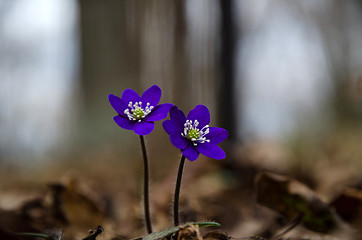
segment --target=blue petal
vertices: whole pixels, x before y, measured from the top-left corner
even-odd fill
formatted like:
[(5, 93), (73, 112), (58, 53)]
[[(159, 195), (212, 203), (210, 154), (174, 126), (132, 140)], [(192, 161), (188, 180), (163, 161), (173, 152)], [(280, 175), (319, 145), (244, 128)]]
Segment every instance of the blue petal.
[(227, 138), (229, 134), (228, 131), (222, 128), (214, 127), (210, 127), (209, 130), (210, 131), (209, 134), (205, 135), (206, 139), (209, 139), (210, 141), (210, 143), (217, 144), (221, 143), (223, 141)]
[(141, 100), (143, 104), (143, 106), (147, 106), (145, 105), (148, 101), (150, 104), (150, 105), (155, 107), (159, 103), (161, 96), (162, 93), (160, 87), (156, 86), (158, 85), (154, 85), (152, 86), (144, 92), (141, 98)]
[(183, 129), (185, 124), (186, 120), (185, 114), (180, 110), (176, 107), (178, 106), (173, 106), (170, 111), (170, 117), (175, 123), (175, 124), (179, 126)]
[(209, 111), (207, 107), (203, 105), (197, 105), (194, 109), (190, 111), (187, 117), (187, 120), (192, 120), (192, 121), (196, 120), (200, 123), (199, 124), (198, 128), (202, 128), (204, 126), (209, 124), (210, 122), (210, 115)]
[(136, 92), (132, 89), (127, 89), (123, 91), (121, 99), (127, 104), (127, 107), (129, 103), (131, 100), (134, 105), (135, 102), (139, 102), (141, 98), (140, 97), (137, 92)]
[(182, 137), (180, 133), (176, 134), (170, 135), (170, 140), (171, 142), (176, 148), (181, 149), (185, 149), (190, 143), (190, 141), (183, 137)]
[(196, 150), (202, 154), (206, 156), (211, 158), (221, 160), (219, 159), (224, 159), (226, 156), (225, 152), (218, 146), (216, 144), (208, 143), (200, 143), (196, 146)]
[(115, 122), (121, 127), (127, 130), (133, 130), (133, 128), (134, 122), (130, 120), (127, 118), (117, 115), (118, 116), (113, 117), (114, 122)]
[(162, 122), (163, 127), (166, 132), (170, 135), (176, 134), (180, 134), (184, 131), (183, 130), (179, 125), (175, 125), (177, 124), (173, 121), (171, 120), (166, 120)]
[(119, 114), (125, 117), (124, 110), (128, 108), (127, 104), (123, 101), (119, 97), (109, 93), (108, 98), (111, 105), (117, 112)]
[(150, 114), (145, 117), (144, 121), (158, 121), (163, 119), (166, 118), (170, 110), (173, 105), (174, 104), (166, 103), (165, 104), (161, 104), (155, 107)]
[(140, 122), (136, 121), (134, 124), (133, 129), (136, 134), (141, 135), (147, 135), (151, 133), (153, 131), (154, 127), (154, 123), (152, 122), (146, 122), (142, 121)]
[(182, 151), (182, 153), (185, 157), (191, 161), (193, 161), (197, 159), (199, 155), (200, 154), (196, 151), (194, 146), (192, 145), (194, 144), (190, 144), (186, 149)]

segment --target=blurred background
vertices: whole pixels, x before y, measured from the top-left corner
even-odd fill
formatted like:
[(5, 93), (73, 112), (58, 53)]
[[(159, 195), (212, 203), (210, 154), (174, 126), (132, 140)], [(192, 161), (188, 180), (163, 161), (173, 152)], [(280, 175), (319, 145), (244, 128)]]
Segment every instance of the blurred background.
[[(138, 138), (131, 132), (120, 128), (111, 120), (115, 113), (107, 99), (109, 92), (119, 96), (125, 88), (132, 88), (141, 93), (155, 83), (163, 90), (161, 101), (175, 103), (186, 113), (199, 103), (209, 107), (211, 114), (211, 125), (226, 128), (230, 133), (230, 138), (223, 146), (229, 155), (225, 161), (251, 161), (263, 168), (284, 170), (292, 165), (300, 171), (320, 173), (330, 167), (341, 172), (341, 166), (349, 171), (344, 180), (361, 179), (362, 134), (362, 2), (357, 0), (344, 1), (332, 0), (277, 1), (227, 0), (111, 0), (107, 1), (89, 0), (0, 0), (0, 172), (4, 174), (22, 170), (32, 171), (31, 181), (55, 180), (66, 171), (81, 164), (81, 172), (93, 171), (96, 176), (107, 175), (101, 167), (119, 165), (132, 180), (141, 171)], [(165, 176), (178, 161), (178, 150), (171, 145), (160, 123), (156, 123), (155, 132), (146, 137), (155, 181)], [(96, 166), (97, 170), (91, 170), (90, 165)]]
[(361, 5), (359, 1), (275, 1), (192, 1), (80, 1), (68, 0), (46, 1), (2, 0), (0, 4), (1, 18), (0, 39), (1, 109), (0, 162), (19, 162), (23, 164), (76, 151), (98, 151), (105, 148), (119, 147), (119, 141), (133, 145), (133, 137), (125, 131), (118, 128), (111, 120), (114, 112), (109, 105), (106, 96), (111, 93), (120, 95), (125, 88), (133, 88), (141, 93), (151, 85), (158, 84), (163, 90), (162, 102), (173, 102), (186, 112), (198, 104), (205, 104), (211, 109), (214, 124), (228, 129), (231, 133), (231, 141), (237, 143), (254, 139), (282, 141), (297, 133), (312, 134), (328, 132), (342, 119), (360, 119), (362, 108), (361, 104), (362, 78), (362, 50)]

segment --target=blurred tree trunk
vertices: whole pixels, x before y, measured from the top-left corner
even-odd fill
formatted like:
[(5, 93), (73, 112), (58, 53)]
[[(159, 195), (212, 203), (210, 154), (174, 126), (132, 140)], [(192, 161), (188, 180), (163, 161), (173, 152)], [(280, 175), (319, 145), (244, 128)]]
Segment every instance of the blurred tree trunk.
[[(353, 37), (357, 37), (351, 34), (352, 30), (353, 21), (358, 21), (362, 15), (362, 3), (358, 0), (346, 2), (334, 0), (330, 3), (331, 5), (328, 15), (313, 15), (322, 35), (322, 39), (324, 42), (325, 49), (329, 66), (329, 73), (333, 82), (333, 89), (332, 93), (331, 104), (336, 120), (342, 122), (346, 120), (357, 120), (359, 121), (362, 115), (362, 108), (359, 107), (361, 102), (360, 97), (354, 96), (357, 92), (356, 88), (358, 83), (355, 78), (356, 70), (355, 68), (361, 64), (355, 63), (352, 56), (354, 54), (350, 49), (354, 49), (353, 44)], [(355, 8), (353, 12), (351, 12), (351, 7)]]
[(183, 0), (175, 0), (175, 21), (174, 28), (175, 26), (174, 37), (174, 54), (175, 56), (173, 60), (174, 76), (173, 99), (177, 100), (178, 104), (181, 109), (186, 109), (190, 107), (190, 103), (189, 98), (185, 92), (179, 90), (187, 88), (189, 82), (187, 79), (187, 59), (185, 47), (186, 35), (187, 28), (186, 30), (185, 8), (184, 4), (185, 5)]
[[(125, 88), (132, 88), (140, 93), (153, 84), (158, 84), (163, 92), (161, 102), (171, 102), (177, 105), (187, 113), (198, 104), (208, 105), (212, 114), (215, 115), (215, 92), (224, 92), (224, 98), (226, 103), (230, 97), (225, 91), (229, 91), (231, 87), (218, 89), (215, 85), (219, 71), (219, 67), (217, 59), (218, 35), (219, 19), (215, 19), (215, 13), (219, 12), (218, 0), (210, 1), (190, 2), (179, 0), (111, 0), (107, 1), (89, 0), (78, 0), (80, 9), (81, 47), (81, 71), (80, 98), (83, 103), (81, 119), (88, 119), (82, 123), (82, 141), (98, 143), (111, 135), (115, 137), (112, 119), (114, 111), (108, 103), (107, 94), (112, 93), (120, 96)], [(157, 128), (153, 133), (156, 137), (165, 133)], [(188, 18), (190, 7), (188, 3), (192, 5), (193, 19)], [(189, 26), (190, 21), (198, 21), (193, 26)], [(228, 82), (232, 81), (232, 76), (225, 78)], [(127, 138), (127, 134), (122, 134), (121, 137)], [(230, 106), (229, 102), (223, 106)], [(218, 83), (223, 85), (223, 80)], [(225, 109), (227, 113), (231, 109)], [(150, 148), (154, 147), (151, 142)]]
[[(229, 139), (231, 140), (236, 137), (236, 108), (235, 99), (241, 99), (240, 95), (234, 97), (235, 89), (235, 60), (236, 32), (233, 8), (234, 8), (234, 2), (231, 0), (220, 0), (221, 16), (221, 82), (220, 87), (218, 91), (218, 115), (220, 119), (219, 122), (222, 127), (228, 129), (229, 133)], [(240, 89), (238, 89), (238, 93), (240, 94)]]
[[(82, 105), (81, 110), (82, 114), (81, 118), (88, 118), (82, 125), (81, 139), (97, 143), (97, 141), (107, 134), (107, 129), (112, 129), (112, 119), (110, 118), (113, 111), (108, 103), (107, 94), (112, 93), (120, 96), (124, 88), (139, 88), (140, 83), (139, 79), (141, 65), (140, 56), (141, 49), (139, 31), (130, 28), (139, 26), (138, 22), (142, 20), (142, 7), (138, 7), (134, 2), (113, 0), (108, 1), (88, 0), (79, 0), (80, 16), (80, 27), (81, 67), (80, 74), (81, 79), (79, 88)], [(105, 125), (106, 121), (110, 123)]]

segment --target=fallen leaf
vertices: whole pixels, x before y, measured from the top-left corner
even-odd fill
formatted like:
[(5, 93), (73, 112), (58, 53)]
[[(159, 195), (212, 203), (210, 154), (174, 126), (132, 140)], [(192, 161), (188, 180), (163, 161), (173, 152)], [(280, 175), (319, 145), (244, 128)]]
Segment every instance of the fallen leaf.
[(280, 175), (275, 174), (268, 172), (261, 172), (256, 176), (257, 198), (258, 203), (276, 211), (286, 217), (290, 221), (296, 218), (301, 214), (303, 215), (302, 224), (310, 230), (323, 233), (329, 232), (335, 228), (336, 224), (335, 217), (329, 205), (320, 200), (313, 191), (303, 184), (293, 179)]
[(228, 236), (227, 235), (227, 234), (223, 232), (219, 231), (214, 231), (207, 233), (204, 237), (203, 236), (204, 240), (228, 240), (232, 238)]
[(341, 193), (331, 202), (331, 206), (335, 209), (336, 213), (345, 221), (349, 223), (354, 227), (357, 229), (362, 229), (362, 190), (351, 188), (347, 188)]
[(199, 227), (200, 226), (191, 224), (181, 228), (180, 229), (177, 233), (177, 240), (203, 240), (202, 236), (201, 235), (199, 229)]
[(102, 233), (104, 232), (104, 230), (102, 226), (98, 226), (95, 230), (91, 230), (89, 231), (89, 235), (86, 237), (81, 240), (96, 240), (97, 236)]

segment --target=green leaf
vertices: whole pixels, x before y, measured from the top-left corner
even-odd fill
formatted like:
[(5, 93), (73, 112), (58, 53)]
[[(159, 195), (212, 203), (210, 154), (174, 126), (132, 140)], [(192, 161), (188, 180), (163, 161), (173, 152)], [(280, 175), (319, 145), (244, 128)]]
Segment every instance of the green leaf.
[(189, 222), (184, 224), (183, 224), (176, 227), (169, 228), (162, 231), (149, 234), (149, 235), (136, 238), (132, 239), (133, 240), (154, 240), (170, 236), (178, 231), (183, 228), (190, 225), (197, 225), (200, 227), (207, 227), (211, 226), (216, 227), (222, 226), (218, 223), (214, 222)]
[(16, 233), (17, 235), (22, 236), (36, 237), (41, 238), (49, 238), (49, 236), (45, 234), (35, 233)]

